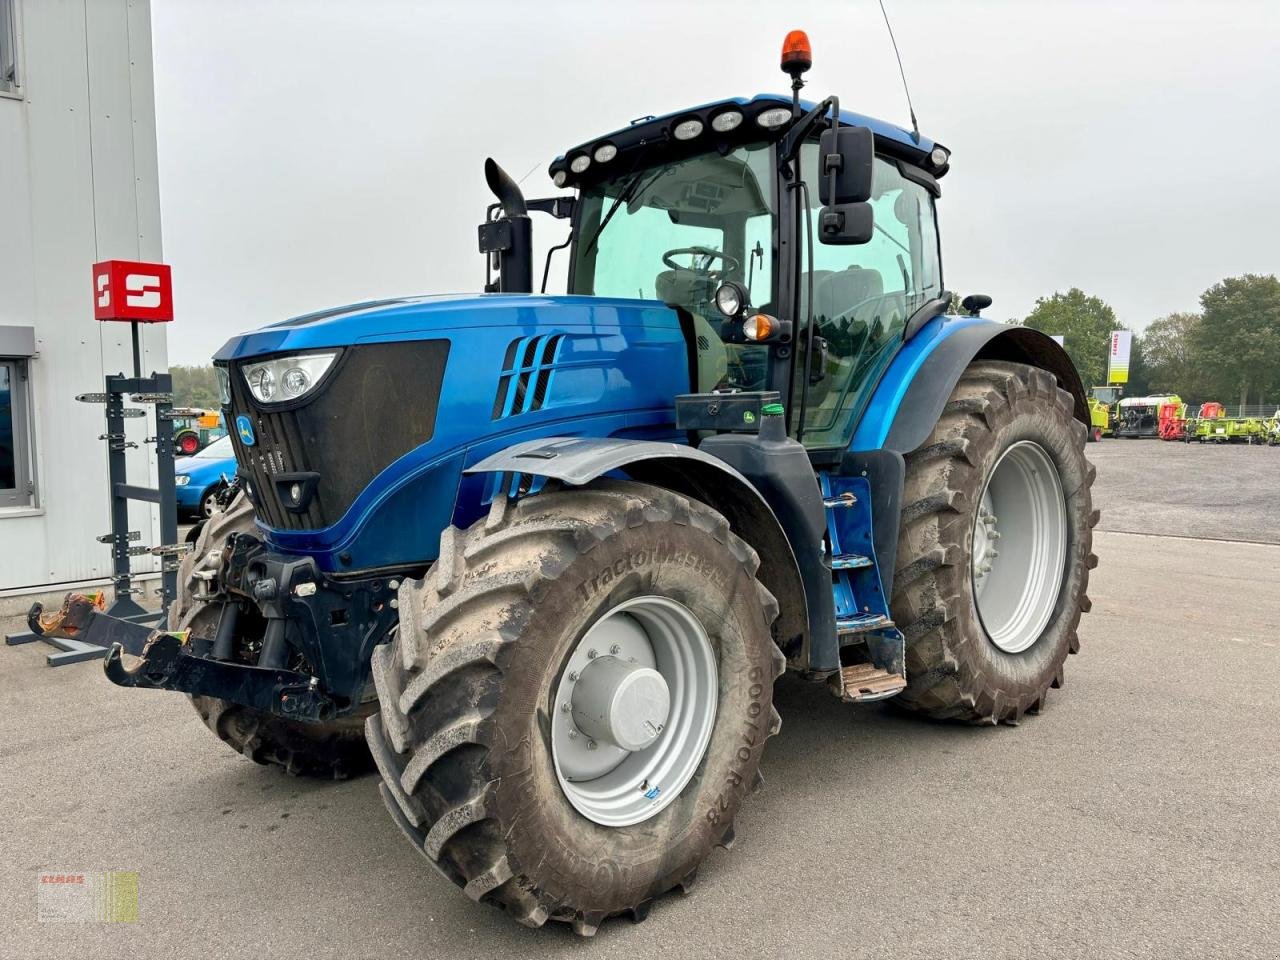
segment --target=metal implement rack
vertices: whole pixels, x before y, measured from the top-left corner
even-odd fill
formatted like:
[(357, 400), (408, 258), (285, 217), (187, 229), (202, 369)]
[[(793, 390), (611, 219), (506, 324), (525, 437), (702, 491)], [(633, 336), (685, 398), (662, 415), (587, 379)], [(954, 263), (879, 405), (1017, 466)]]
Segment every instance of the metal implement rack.
[[(98, 542), (111, 545), (114, 599), (106, 611), (110, 616), (140, 624), (164, 623), (176, 592), (179, 557), (190, 548), (177, 542), (171, 375), (156, 373), (149, 377), (117, 375), (106, 376), (104, 393), (77, 395), (77, 401), (105, 404), (106, 431), (99, 438), (107, 443), (111, 531), (97, 537)], [(142, 442), (156, 444), (158, 483), (156, 488), (132, 485), (128, 482), (126, 451), (139, 445), (126, 437), (125, 420), (147, 416), (145, 407), (125, 407), (126, 397), (133, 403), (149, 406), (154, 410), (155, 430)], [(39, 635), (34, 629), (5, 636), (6, 645), (16, 645), (41, 640), (59, 648), (60, 652), (47, 655), (48, 665), (55, 666), (106, 657), (107, 647), (79, 640)], [(156, 555), (162, 558), (161, 610), (149, 611), (132, 598), (143, 593), (145, 588), (134, 586), (135, 575), (130, 567), (133, 556)], [(161, 546), (140, 546), (141, 532), (129, 529), (129, 501), (153, 503), (160, 507)]]

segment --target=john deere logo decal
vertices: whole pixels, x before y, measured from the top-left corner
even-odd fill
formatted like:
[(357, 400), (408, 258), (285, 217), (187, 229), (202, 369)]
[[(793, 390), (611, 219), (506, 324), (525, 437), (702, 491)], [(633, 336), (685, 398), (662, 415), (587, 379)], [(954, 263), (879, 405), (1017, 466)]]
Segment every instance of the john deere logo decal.
[(255, 444), (255, 436), (251, 422), (249, 417), (245, 415), (239, 415), (236, 419), (236, 426), (239, 437), (244, 445), (251, 446)]

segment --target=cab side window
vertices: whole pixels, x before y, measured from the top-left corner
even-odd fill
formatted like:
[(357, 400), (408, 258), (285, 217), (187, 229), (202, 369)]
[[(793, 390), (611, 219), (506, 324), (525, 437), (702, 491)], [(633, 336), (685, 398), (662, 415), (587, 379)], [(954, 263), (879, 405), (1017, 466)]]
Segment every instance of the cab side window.
[[(870, 243), (854, 246), (824, 245), (811, 235), (813, 258), (812, 289), (815, 335), (827, 340), (828, 350), (822, 377), (817, 384), (797, 383), (796, 390), (808, 389), (803, 442), (810, 447), (837, 447), (847, 445), (874, 383), (895, 352), (907, 320), (915, 310), (942, 291), (933, 198), (924, 187), (904, 178), (895, 162), (876, 157), (871, 204), (876, 229)], [(802, 156), (815, 235), (819, 216), (817, 173), (818, 153), (816, 141), (804, 145)], [(801, 317), (806, 316), (810, 285), (808, 251), (800, 279)]]

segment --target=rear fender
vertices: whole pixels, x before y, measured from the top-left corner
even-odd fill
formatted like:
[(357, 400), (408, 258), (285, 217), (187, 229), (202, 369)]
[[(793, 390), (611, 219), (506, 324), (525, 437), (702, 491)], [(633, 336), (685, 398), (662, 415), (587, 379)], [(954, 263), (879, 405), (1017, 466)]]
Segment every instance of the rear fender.
[(1017, 362), (1048, 370), (1074, 398), (1074, 416), (1088, 428), (1090, 421), (1088, 399), (1079, 376), (1069, 356), (1052, 338), (1038, 331), (974, 317), (940, 317), (930, 321), (902, 347), (875, 390), (846, 454), (845, 470), (867, 469), (866, 458), (874, 457), (878, 482), (873, 483), (875, 500), (874, 539), (886, 592), (891, 595), (905, 470), (904, 456), (919, 448), (930, 435), (964, 370), (974, 361), (987, 359)]
[(807, 635), (805, 595), (792, 547), (776, 515), (752, 483), (730, 465), (698, 449), (675, 443), (607, 438), (548, 438), (515, 444), (467, 468), (467, 474), (514, 473), (556, 480), (577, 487), (617, 471), (636, 481), (666, 488), (706, 503), (726, 517), (733, 532), (752, 546), (760, 556), (759, 579), (779, 602), (780, 614), (772, 629), (782, 649), (802, 649)]

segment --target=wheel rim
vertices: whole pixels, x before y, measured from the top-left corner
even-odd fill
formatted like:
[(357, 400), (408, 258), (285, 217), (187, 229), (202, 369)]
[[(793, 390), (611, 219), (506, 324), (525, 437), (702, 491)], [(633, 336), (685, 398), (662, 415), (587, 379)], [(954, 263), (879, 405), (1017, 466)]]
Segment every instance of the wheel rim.
[(216, 508), (216, 491), (205, 496), (202, 505), (202, 513), (207, 518), (211, 518)]
[(974, 525), (971, 555), (971, 572), (977, 610), (988, 637), (995, 646), (1006, 653), (1019, 653), (1031, 647), (1047, 626), (1057, 602), (1065, 570), (1067, 546), (1066, 505), (1057, 468), (1042, 446), (1028, 440), (1012, 444), (1000, 457), (988, 478)]
[(713, 729), (718, 702), (717, 658), (706, 631), (695, 615), (682, 604), (664, 597), (648, 596), (630, 600), (610, 610), (585, 633), (567, 662), (556, 690), (552, 719), (552, 755), (558, 780), (566, 797), (579, 812), (597, 824), (619, 827), (640, 823), (658, 813), (679, 795), (700, 765)]

